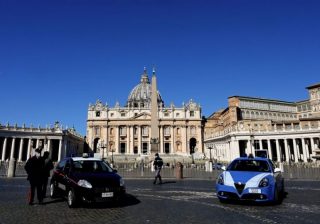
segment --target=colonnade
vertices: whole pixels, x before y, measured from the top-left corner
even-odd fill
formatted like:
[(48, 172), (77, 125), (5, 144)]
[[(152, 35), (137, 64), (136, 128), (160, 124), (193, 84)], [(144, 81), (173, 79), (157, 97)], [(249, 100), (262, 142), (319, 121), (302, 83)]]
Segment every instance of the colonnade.
[[(43, 151), (49, 151), (50, 157), (58, 160), (62, 156), (63, 138), (58, 139), (42, 138), (34, 138), (14, 137), (4, 137), (0, 139), (0, 156), (1, 161), (5, 161), (13, 159), (17, 160), (19, 162), (26, 161), (29, 157), (33, 155), (35, 149), (39, 147), (39, 146), (43, 146)], [(59, 140), (59, 147), (57, 152), (52, 148), (52, 144), (54, 140)]]
[(209, 147), (213, 149), (212, 155), (223, 161), (231, 161), (238, 157), (251, 154), (255, 155), (258, 150), (267, 150), (268, 156), (271, 159), (276, 162), (291, 162), (295, 163), (302, 162), (315, 162), (315, 156), (319, 156), (320, 148), (319, 150), (320, 140), (320, 133), (309, 133), (290, 135), (270, 135), (272, 134), (249, 135), (245, 133), (235, 133), (237, 134), (232, 134), (219, 138), (209, 139), (205, 140), (206, 152), (209, 155)]

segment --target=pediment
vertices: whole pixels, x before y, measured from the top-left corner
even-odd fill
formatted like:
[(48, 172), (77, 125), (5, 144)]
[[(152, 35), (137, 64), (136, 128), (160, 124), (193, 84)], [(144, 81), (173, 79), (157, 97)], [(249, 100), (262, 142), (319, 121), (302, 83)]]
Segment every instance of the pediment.
[(137, 120), (146, 120), (151, 119), (151, 114), (149, 113), (144, 112), (142, 113), (141, 113), (133, 117), (132, 119)]

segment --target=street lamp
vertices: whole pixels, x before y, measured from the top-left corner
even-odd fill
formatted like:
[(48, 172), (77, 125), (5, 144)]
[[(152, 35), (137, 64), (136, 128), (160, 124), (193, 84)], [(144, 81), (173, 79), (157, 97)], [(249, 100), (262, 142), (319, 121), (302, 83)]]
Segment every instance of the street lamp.
[(102, 159), (104, 159), (104, 150), (106, 147), (104, 143), (104, 141), (102, 138), (100, 147), (102, 150)]
[(209, 162), (213, 163), (212, 162), (212, 158), (211, 153), (212, 148), (214, 148), (210, 145), (208, 148), (210, 151), (209, 150), (210, 154), (210, 158)]
[(111, 159), (111, 163), (113, 167), (114, 160), (113, 157), (114, 149), (111, 149), (112, 156)]

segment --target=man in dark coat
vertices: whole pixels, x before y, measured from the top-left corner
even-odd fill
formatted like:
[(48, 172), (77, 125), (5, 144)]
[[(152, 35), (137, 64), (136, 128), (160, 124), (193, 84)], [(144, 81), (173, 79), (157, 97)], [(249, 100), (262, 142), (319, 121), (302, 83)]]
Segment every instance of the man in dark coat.
[(159, 179), (159, 183), (162, 184), (162, 180), (161, 175), (160, 173), (163, 165), (163, 162), (162, 157), (161, 159), (158, 153), (155, 154), (155, 159), (153, 163), (154, 168), (156, 172), (155, 178), (153, 184), (156, 184), (158, 177)]
[(28, 179), (30, 183), (30, 192), (28, 200), (29, 205), (33, 205), (34, 201), (35, 190), (37, 190), (37, 197), (39, 204), (42, 204), (43, 200), (42, 188), (43, 178), (44, 161), (42, 157), (41, 156), (41, 150), (42, 149), (38, 148), (35, 151), (35, 155), (29, 158), (25, 166), (25, 169), (28, 175)]

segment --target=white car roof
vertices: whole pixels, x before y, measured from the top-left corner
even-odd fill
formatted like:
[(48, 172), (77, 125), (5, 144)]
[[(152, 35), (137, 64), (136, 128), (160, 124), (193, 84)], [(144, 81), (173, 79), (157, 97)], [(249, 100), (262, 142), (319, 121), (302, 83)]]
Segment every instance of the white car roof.
[(75, 161), (102, 161), (102, 160), (97, 158), (91, 157), (86, 158), (84, 157), (72, 157), (72, 160)]

